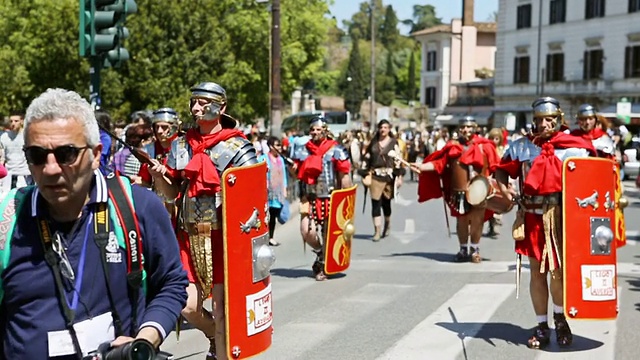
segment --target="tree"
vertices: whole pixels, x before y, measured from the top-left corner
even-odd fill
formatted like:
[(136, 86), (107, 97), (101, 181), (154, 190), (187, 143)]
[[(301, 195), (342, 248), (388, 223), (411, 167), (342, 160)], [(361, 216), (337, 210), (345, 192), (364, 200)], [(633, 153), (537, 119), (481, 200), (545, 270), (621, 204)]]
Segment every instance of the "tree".
[(415, 99), (416, 93), (416, 76), (415, 55), (412, 50), (410, 58), (409, 67), (407, 90), (407, 100), (410, 101)]
[(388, 51), (386, 61), (386, 69), (384, 74), (380, 74), (376, 76), (376, 80), (377, 84), (376, 89), (376, 101), (386, 106), (390, 106), (395, 98), (395, 82), (393, 62), (392, 53)]
[(434, 5), (413, 5), (413, 18), (402, 21), (405, 25), (411, 26), (411, 33), (438, 25), (442, 24), (441, 18), (436, 17), (436, 13)]
[[(361, 2), (359, 11), (352, 16), (351, 21), (345, 21), (345, 25), (347, 25), (349, 35), (353, 37), (357, 37), (364, 40), (371, 40), (371, 16), (370, 1)], [(383, 5), (382, 0), (374, 0), (374, 9), (373, 16), (376, 26), (375, 34), (376, 32), (376, 39), (380, 40), (380, 29), (382, 28), (385, 10)]]
[(398, 18), (393, 8), (390, 4), (386, 9), (383, 26), (382, 26), (380, 35), (381, 41), (384, 47), (389, 50), (394, 50), (398, 43), (400, 36), (398, 28)]
[(365, 97), (365, 91), (367, 82), (365, 76), (364, 70), (366, 66), (360, 53), (359, 46), (359, 40), (357, 37), (352, 39), (352, 49), (350, 54), (346, 72), (343, 77), (340, 87), (345, 100), (345, 109), (353, 114), (359, 113), (361, 104)]

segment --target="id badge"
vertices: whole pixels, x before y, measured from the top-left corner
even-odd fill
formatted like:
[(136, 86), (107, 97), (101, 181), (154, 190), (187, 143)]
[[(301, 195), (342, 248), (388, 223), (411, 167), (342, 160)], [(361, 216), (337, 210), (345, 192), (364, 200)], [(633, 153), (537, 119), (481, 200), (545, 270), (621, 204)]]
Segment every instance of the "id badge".
[[(115, 331), (111, 312), (109, 312), (90, 319), (88, 319), (73, 325), (75, 331), (84, 357), (88, 353), (97, 349), (99, 345), (105, 342), (112, 342), (115, 338)], [(76, 353), (71, 335), (67, 329), (60, 331), (54, 331), (48, 332), (48, 349), (49, 357), (71, 355)]]

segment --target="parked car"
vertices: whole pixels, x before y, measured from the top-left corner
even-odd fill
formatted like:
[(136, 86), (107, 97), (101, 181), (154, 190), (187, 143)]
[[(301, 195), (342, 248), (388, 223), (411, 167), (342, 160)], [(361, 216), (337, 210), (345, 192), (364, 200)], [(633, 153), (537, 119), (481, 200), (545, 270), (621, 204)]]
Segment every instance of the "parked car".
[(631, 142), (628, 146), (624, 151), (623, 158), (623, 168), (624, 174), (623, 179), (628, 179), (635, 180), (639, 174), (640, 170), (640, 162), (638, 150), (640, 147), (640, 138), (634, 137)]

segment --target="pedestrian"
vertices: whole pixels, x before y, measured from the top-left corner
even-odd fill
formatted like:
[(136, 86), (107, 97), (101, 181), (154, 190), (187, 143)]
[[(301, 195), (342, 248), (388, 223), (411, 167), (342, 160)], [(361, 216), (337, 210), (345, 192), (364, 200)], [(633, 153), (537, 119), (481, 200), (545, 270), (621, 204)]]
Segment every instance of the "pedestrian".
[(111, 136), (106, 131), (112, 131), (111, 118), (107, 112), (103, 111), (96, 111), (95, 114), (97, 120), (100, 127), (100, 140), (102, 145), (102, 149), (100, 165), (100, 170), (105, 176), (113, 171), (112, 160), (112, 140)]
[[(532, 102), (533, 120), (532, 134), (515, 141), (509, 148), (497, 168), (495, 176), (500, 185), (500, 192), (508, 199), (512, 199), (517, 195), (513, 187), (508, 186), (508, 178), (518, 179), (524, 185), (520, 190), (523, 214), (524, 238), (515, 242), (515, 250), (518, 255), (528, 257), (530, 268), (530, 291), (537, 324), (532, 335), (528, 340), (528, 347), (538, 349), (546, 347), (550, 341), (550, 330), (548, 324), (548, 299), (551, 294), (556, 336), (556, 340), (559, 346), (566, 347), (572, 343), (572, 334), (563, 310), (563, 278), (560, 266), (563, 246), (561, 208), (563, 184), (562, 171), (562, 161), (569, 156), (596, 156), (596, 151), (591, 143), (583, 138), (566, 134), (560, 129), (563, 122), (563, 112), (557, 99), (545, 97)], [(547, 275), (551, 274), (550, 285)], [(547, 203), (546, 207), (540, 206)]]
[[(74, 92), (61, 89), (49, 89), (31, 102), (26, 113), (24, 136), (24, 153), (37, 186), (30, 186), (10, 193), (2, 204), (2, 222), (14, 225), (0, 228), (0, 259), (9, 259), (8, 263), (0, 262), (1, 285), (0, 320), (0, 359), (79, 359), (105, 342), (117, 347), (135, 339), (144, 339), (157, 348), (172, 330), (186, 300), (186, 275), (181, 266), (176, 240), (170, 220), (157, 197), (149, 191), (129, 184), (126, 179), (118, 176), (106, 178), (99, 171), (102, 146), (97, 122), (90, 104)], [(122, 233), (130, 234), (126, 242)]]
[[(132, 179), (134, 183), (141, 184), (142, 180), (139, 174), (142, 163), (136, 157), (128, 147), (124, 147), (114, 154), (114, 167), (116, 171)], [(143, 151), (148, 140), (152, 138), (153, 132), (152, 127), (141, 123), (140, 125), (133, 125), (128, 127), (125, 132), (125, 142), (133, 148), (139, 151)]]
[(465, 116), (459, 123), (458, 136), (454, 140), (450, 140), (444, 147), (425, 158), (422, 164), (413, 164), (412, 169), (420, 172), (418, 194), (420, 202), (444, 196), (452, 216), (456, 217), (456, 231), (459, 242), (460, 249), (453, 259), (458, 262), (467, 262), (480, 263), (482, 259), (479, 251), (479, 243), (482, 236), (483, 223), (491, 217), (491, 212), (486, 210), (486, 205), (482, 203), (474, 207), (465, 199), (469, 182), (478, 174), (487, 177), (492, 173), (491, 169), (498, 163), (499, 159), (493, 142), (476, 134), (477, 123), (472, 116)]
[(13, 111), (9, 117), (9, 129), (0, 135), (0, 161), (5, 167), (10, 177), (11, 181), (10, 189), (21, 187), (33, 184), (33, 180), (29, 172), (28, 166), (24, 154), (22, 150), (24, 146), (23, 126), (24, 120), (24, 112), (20, 111)]
[[(220, 179), (227, 168), (257, 164), (256, 150), (238, 127), (238, 122), (226, 114), (227, 98), (225, 89), (218, 84), (211, 82), (203, 82), (191, 88), (190, 110), (197, 127), (191, 129), (173, 141), (167, 159), (166, 166), (156, 160), (149, 170), (157, 189), (169, 199), (179, 198), (180, 203), (186, 210), (178, 218), (178, 230), (189, 235), (179, 238), (183, 265), (187, 271), (189, 279), (187, 307), (183, 310), (183, 314), (188, 321), (205, 334), (209, 341), (210, 347), (206, 359), (226, 360), (228, 352), (226, 348), (225, 314), (223, 233), (222, 229), (223, 217), (221, 200), (224, 195), (221, 191)], [(211, 292), (213, 297), (213, 316), (201, 306)], [(199, 214), (215, 209), (210, 217), (204, 218)], [(169, 183), (163, 175), (168, 173), (176, 182)], [(208, 156), (214, 148), (217, 155)], [(213, 266), (212, 274), (206, 271)], [(255, 190), (267, 192), (267, 188)], [(186, 191), (180, 191), (187, 184)], [(212, 249), (212, 255), (205, 250)]]
[(351, 176), (351, 166), (347, 150), (334, 140), (328, 138), (328, 127), (327, 120), (320, 114), (311, 119), (309, 129), (310, 138), (304, 146), (304, 151), (294, 151), (294, 159), (299, 163), (298, 170), (298, 177), (301, 189), (300, 211), (301, 219), (301, 234), (304, 242), (311, 246), (318, 257), (311, 268), (316, 281), (323, 281), (327, 279), (324, 269), (324, 261), (323, 244), (318, 238), (316, 231), (317, 225), (326, 226), (326, 219), (331, 193), (334, 189), (344, 189), (352, 186)]
[[(372, 220), (374, 227), (374, 234), (370, 240), (377, 242), (382, 238), (387, 237), (390, 231), (391, 211), (391, 201), (394, 197), (396, 192), (396, 186), (401, 186), (404, 174), (404, 170), (399, 163), (396, 166), (395, 156), (402, 157), (400, 147), (396, 138), (391, 133), (391, 126), (389, 120), (380, 120), (377, 125), (377, 131), (367, 148), (364, 157), (364, 170), (365, 176), (370, 176), (371, 182), (368, 186), (370, 191), (371, 201)], [(384, 213), (384, 228), (382, 219)]]
[(267, 154), (264, 154), (259, 157), (259, 161), (266, 161), (269, 170), (267, 175), (268, 183), (269, 225), (269, 245), (279, 247), (280, 243), (274, 239), (275, 228), (277, 219), (279, 218), (284, 206), (288, 206), (287, 197), (287, 188), (288, 184), (287, 177), (287, 169), (283, 157), (280, 155), (282, 150), (282, 143), (277, 137), (269, 137), (267, 140), (267, 145), (270, 150)]

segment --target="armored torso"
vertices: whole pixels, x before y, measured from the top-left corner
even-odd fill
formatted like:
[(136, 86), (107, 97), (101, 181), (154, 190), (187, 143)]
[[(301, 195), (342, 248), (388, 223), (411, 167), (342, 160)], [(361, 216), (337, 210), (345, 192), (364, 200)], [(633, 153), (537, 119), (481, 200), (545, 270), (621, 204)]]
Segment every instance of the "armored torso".
[(322, 158), (322, 169), (320, 174), (316, 180), (315, 184), (305, 184), (305, 194), (319, 198), (328, 198), (337, 185), (337, 177), (336, 168), (334, 164), (334, 159), (340, 161), (348, 160), (349, 156), (347, 150), (341, 145), (335, 145), (324, 154)]

